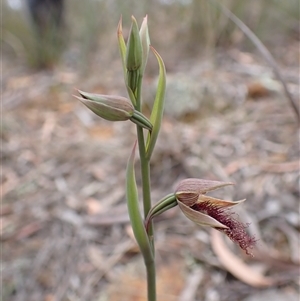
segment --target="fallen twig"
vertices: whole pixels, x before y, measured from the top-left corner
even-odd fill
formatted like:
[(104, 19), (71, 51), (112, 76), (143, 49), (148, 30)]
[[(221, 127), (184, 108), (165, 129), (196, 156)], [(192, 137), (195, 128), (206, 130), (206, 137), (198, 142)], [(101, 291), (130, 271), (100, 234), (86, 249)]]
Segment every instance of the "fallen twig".
[(222, 11), (231, 21), (235, 23), (235, 25), (239, 27), (242, 32), (250, 39), (260, 52), (272, 69), (275, 75), (282, 85), (286, 96), (294, 112), (299, 124), (300, 122), (300, 114), (299, 109), (294, 100), (293, 97), (289, 91), (286, 83), (283, 77), (275, 60), (270, 52), (259, 39), (249, 27), (244, 23), (234, 14), (221, 3), (216, 0), (213, 1), (219, 5)]

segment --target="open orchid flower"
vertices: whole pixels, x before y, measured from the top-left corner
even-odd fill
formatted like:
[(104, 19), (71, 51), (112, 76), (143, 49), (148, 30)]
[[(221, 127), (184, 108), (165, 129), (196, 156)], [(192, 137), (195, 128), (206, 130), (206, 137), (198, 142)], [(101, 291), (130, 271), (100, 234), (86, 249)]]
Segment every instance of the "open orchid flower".
[(200, 225), (210, 226), (226, 234), (231, 240), (239, 245), (247, 254), (251, 255), (250, 249), (254, 247), (256, 241), (254, 237), (250, 237), (245, 230), (248, 226), (235, 219), (236, 215), (230, 208), (239, 204), (245, 200), (238, 201), (236, 202), (218, 199), (206, 195), (207, 192), (229, 185), (233, 185), (233, 183), (227, 182), (222, 182), (190, 178), (184, 180), (179, 183), (176, 189), (175, 194), (179, 207), (185, 215), (187, 217), (194, 222)]

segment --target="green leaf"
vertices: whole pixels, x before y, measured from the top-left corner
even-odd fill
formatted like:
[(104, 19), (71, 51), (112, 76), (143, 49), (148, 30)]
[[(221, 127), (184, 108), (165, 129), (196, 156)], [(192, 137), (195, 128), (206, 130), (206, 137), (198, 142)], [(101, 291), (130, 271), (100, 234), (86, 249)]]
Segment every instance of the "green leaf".
[(153, 255), (151, 249), (150, 244), (139, 208), (138, 194), (137, 189), (134, 168), (134, 160), (136, 145), (136, 141), (135, 143), (132, 152), (128, 160), (127, 168), (126, 173), (126, 196), (129, 215), (134, 235), (141, 251), (143, 255), (145, 261), (149, 260), (153, 260)]
[(155, 49), (152, 46), (151, 49), (155, 55), (158, 61), (159, 67), (159, 76), (157, 90), (156, 95), (151, 114), (150, 120), (153, 125), (152, 133), (148, 133), (147, 143), (146, 150), (146, 155), (148, 159), (150, 159), (155, 146), (155, 145), (159, 132), (163, 115), (165, 97), (166, 83), (166, 72), (164, 63), (161, 57)]

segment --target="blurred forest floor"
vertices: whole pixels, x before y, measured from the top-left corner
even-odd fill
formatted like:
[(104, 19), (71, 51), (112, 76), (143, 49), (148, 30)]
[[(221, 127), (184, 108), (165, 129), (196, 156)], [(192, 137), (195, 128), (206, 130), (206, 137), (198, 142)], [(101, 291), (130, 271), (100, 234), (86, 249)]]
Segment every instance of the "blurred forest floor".
[[(128, 220), (124, 189), (126, 161), (135, 139), (135, 126), (129, 122), (110, 123), (96, 117), (72, 97), (76, 88), (89, 92), (126, 95), (120, 61), (117, 57), (111, 60), (108, 51), (102, 50), (95, 54), (82, 73), (61, 61), (50, 70), (33, 71), (9, 56), (2, 56), (2, 180), (1, 185), (2, 294), (2, 301), (76, 301), (91, 300), (130, 301), (145, 300), (145, 285), (144, 268)], [(195, 58), (179, 63), (168, 61), (166, 112), (152, 164), (153, 203), (173, 191), (177, 181), (187, 177), (193, 177), (236, 182), (235, 187), (221, 190), (217, 196), (233, 200), (248, 199), (237, 211), (240, 220), (250, 224), (248, 229), (258, 240), (253, 258), (244, 254), (222, 235), (191, 223), (175, 208), (155, 219), (158, 280), (158, 300), (253, 301), (299, 301), (299, 131), (297, 122), (280, 84), (258, 54), (229, 48), (214, 50), (214, 59)], [(276, 56), (282, 73), (294, 98), (299, 101), (299, 41), (292, 39), (289, 44), (272, 49)], [(151, 57), (149, 74), (145, 79), (145, 111), (150, 106), (155, 85), (156, 61)]]

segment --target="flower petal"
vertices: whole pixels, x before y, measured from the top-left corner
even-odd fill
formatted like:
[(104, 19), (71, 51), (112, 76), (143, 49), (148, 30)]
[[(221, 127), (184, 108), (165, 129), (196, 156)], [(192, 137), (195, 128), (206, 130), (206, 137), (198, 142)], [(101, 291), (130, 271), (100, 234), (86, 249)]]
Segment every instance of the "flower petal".
[(183, 202), (186, 206), (191, 206), (197, 202), (199, 195), (205, 194), (207, 192), (226, 186), (230, 185), (234, 185), (234, 183), (228, 182), (224, 182), (207, 180), (194, 178), (189, 178), (181, 181), (178, 185), (175, 191), (176, 196), (179, 202)]
[(223, 208), (235, 206), (245, 201), (245, 199), (237, 201), (233, 201), (223, 200), (209, 196), (205, 195), (200, 195), (196, 203), (205, 202), (207, 202), (218, 207)]
[(210, 226), (216, 228), (222, 228), (227, 229), (228, 227), (224, 225), (215, 219), (205, 214), (198, 211), (192, 209), (184, 204), (180, 202), (178, 202), (179, 207), (187, 218), (189, 218), (189, 219), (197, 224), (206, 226)]

